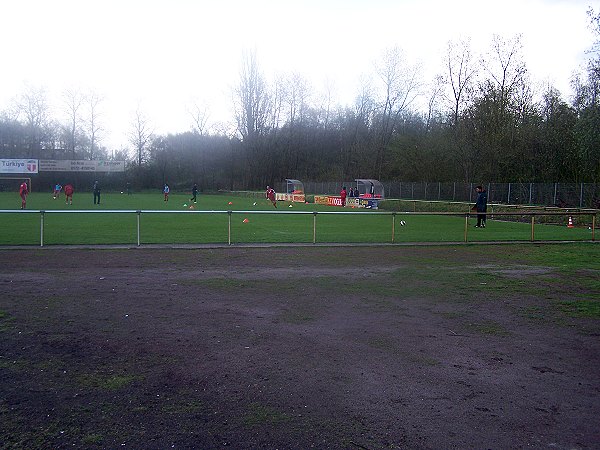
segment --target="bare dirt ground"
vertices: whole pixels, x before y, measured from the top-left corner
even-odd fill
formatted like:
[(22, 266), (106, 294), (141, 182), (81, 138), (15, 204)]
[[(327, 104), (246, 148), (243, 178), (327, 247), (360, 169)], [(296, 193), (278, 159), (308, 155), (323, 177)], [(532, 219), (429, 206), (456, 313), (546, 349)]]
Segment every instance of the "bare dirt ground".
[(550, 267), (533, 267), (508, 256), (516, 247), (495, 249), (479, 247), (413, 247), (164, 249), (94, 250), (78, 249), (2, 250), (0, 254), (0, 448), (127, 448), (150, 449), (181, 448), (298, 448), (357, 449), (394, 448), (417, 449), (600, 448), (600, 340), (599, 319), (568, 315), (563, 306), (569, 295), (599, 298), (584, 287), (566, 288), (565, 275)]

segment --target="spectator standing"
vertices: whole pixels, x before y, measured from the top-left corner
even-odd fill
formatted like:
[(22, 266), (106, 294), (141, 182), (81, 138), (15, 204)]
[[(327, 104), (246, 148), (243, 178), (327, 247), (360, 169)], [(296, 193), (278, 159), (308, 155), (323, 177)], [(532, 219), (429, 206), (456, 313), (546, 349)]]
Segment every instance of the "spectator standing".
[(101, 196), (101, 190), (100, 183), (96, 180), (94, 183), (93, 188), (94, 204), (100, 204)]
[[(477, 216), (477, 223), (476, 227), (481, 228), (485, 228), (486, 224), (486, 220), (487, 202), (487, 193), (484, 187), (480, 185), (475, 188), (478, 194), (478, 196), (475, 204), (475, 208), (478, 213)], [(482, 212), (484, 214), (478, 214)]]
[(166, 182), (163, 188), (164, 200), (166, 202), (168, 202), (170, 190), (169, 186)]
[(195, 182), (192, 188), (192, 196), (190, 199), (190, 201), (192, 201), (195, 203), (197, 203), (197, 198), (198, 188), (196, 183)]

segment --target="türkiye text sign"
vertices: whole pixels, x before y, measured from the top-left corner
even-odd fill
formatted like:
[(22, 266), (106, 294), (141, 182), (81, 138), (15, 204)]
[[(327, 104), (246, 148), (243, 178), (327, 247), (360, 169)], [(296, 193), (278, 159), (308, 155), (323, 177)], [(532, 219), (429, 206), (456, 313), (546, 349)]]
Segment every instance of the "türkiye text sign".
[(125, 172), (125, 161), (116, 161), (98, 160), (94, 161), (80, 160), (39, 160), (39, 168), (40, 172), (47, 172), (45, 171), (55, 172)]
[(39, 166), (37, 159), (0, 159), (0, 173), (37, 174)]

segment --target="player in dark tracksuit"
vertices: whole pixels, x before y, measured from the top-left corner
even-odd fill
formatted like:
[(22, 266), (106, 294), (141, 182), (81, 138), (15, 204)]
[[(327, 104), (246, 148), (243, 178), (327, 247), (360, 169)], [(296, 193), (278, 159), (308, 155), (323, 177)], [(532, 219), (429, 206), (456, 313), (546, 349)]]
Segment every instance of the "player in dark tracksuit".
[[(478, 192), (478, 196), (476, 201), (475, 208), (478, 213), (485, 213), (487, 210), (487, 193), (484, 187), (480, 185), (476, 187), (476, 191)], [(486, 214), (477, 214), (477, 223), (476, 227), (485, 228), (486, 224)]]
[(100, 183), (97, 181), (95, 181), (93, 186), (93, 190), (94, 204), (100, 204), (100, 200), (101, 190)]

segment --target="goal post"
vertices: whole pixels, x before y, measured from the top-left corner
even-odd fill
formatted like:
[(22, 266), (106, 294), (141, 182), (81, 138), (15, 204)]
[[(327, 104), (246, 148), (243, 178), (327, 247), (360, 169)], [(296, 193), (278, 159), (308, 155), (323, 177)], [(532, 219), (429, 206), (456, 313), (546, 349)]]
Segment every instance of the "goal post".
[(0, 177), (0, 192), (18, 192), (20, 186), (23, 181), (26, 181), (28, 186), (29, 192), (33, 191), (32, 190), (32, 177)]

